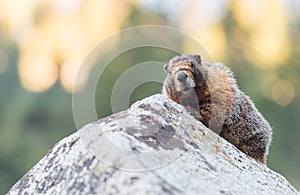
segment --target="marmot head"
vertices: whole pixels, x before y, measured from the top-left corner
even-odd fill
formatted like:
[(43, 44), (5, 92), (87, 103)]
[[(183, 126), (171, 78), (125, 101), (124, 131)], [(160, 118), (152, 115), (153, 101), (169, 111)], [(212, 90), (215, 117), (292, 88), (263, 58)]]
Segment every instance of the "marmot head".
[(202, 80), (204, 84), (205, 78), (204, 71), (200, 71), (203, 69), (201, 66), (202, 61), (200, 55), (194, 55), (191, 54), (187, 55), (177, 56), (172, 59), (166, 64), (165, 63), (164, 68), (167, 73), (168, 74), (164, 85), (166, 85), (165, 87), (170, 88), (172, 88), (168, 90), (174, 91), (176, 94), (185, 95), (189, 95), (194, 89)]

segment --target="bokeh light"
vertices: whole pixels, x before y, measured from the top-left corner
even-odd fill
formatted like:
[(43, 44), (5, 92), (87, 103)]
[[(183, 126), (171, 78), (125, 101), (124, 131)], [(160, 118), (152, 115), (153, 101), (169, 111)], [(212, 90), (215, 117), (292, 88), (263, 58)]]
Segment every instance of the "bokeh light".
[(19, 74), (21, 83), (24, 88), (30, 91), (35, 92), (43, 92), (47, 90), (52, 87), (55, 83), (58, 77), (58, 68), (51, 58), (36, 54), (37, 55), (28, 56), (24, 56), (20, 59), (19, 64)]
[(295, 95), (295, 88), (293, 84), (289, 80), (285, 79), (281, 79), (277, 81), (276, 81), (272, 87), (272, 97), (274, 101), (278, 104), (282, 106), (285, 106), (289, 104), (294, 99)]
[[(81, 61), (80, 60), (70, 59), (71, 60), (67, 61), (62, 65), (60, 73), (60, 79), (61, 83), (65, 90), (69, 92), (73, 92), (73, 88), (74, 89), (80, 90), (82, 88), (86, 81), (88, 77), (89, 73), (88, 67), (81, 67)], [(80, 68), (84, 68), (85, 70), (82, 69), (80, 77), (77, 77), (77, 76), (79, 72)], [(75, 85), (76, 83), (76, 87)]]

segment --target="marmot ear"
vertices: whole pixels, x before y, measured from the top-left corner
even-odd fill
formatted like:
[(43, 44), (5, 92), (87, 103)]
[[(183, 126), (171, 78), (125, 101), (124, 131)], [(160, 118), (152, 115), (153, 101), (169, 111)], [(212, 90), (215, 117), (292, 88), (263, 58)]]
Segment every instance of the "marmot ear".
[(193, 57), (195, 61), (199, 64), (203, 63), (202, 62), (201, 56), (197, 54), (194, 54)]
[(168, 72), (168, 66), (169, 68), (168, 63), (167, 63), (163, 65), (164, 70), (167, 72)]

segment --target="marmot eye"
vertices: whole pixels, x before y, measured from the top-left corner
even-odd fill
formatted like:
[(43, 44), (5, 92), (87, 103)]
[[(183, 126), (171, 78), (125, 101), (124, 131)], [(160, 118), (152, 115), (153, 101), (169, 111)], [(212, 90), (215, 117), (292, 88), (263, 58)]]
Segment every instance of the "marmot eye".
[(191, 67), (196, 67), (196, 64), (193, 62), (191, 62)]

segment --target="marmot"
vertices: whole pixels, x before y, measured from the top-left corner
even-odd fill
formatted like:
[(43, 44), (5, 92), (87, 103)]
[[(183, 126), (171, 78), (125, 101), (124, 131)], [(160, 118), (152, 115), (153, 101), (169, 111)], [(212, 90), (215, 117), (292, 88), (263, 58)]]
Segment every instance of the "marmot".
[(167, 73), (167, 75), (163, 85), (163, 89), (162, 93), (177, 103), (181, 104), (205, 125), (234, 145), (243, 152), (262, 164), (266, 164), (266, 159), (272, 138), (272, 131), (270, 125), (256, 108), (251, 100), (238, 87), (232, 72), (230, 69), (220, 63), (211, 64), (202, 62), (200, 55), (189, 55), (176, 56), (163, 66)]

